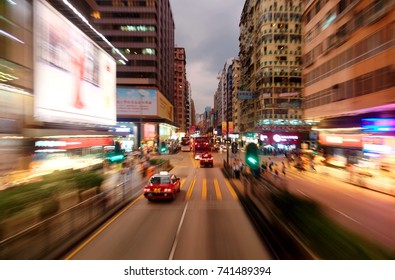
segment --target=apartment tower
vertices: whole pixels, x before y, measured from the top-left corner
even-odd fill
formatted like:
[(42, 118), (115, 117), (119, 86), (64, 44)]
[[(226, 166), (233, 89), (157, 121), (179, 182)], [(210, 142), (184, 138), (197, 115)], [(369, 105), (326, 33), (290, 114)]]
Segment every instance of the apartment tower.
[(304, 118), (316, 121), (320, 148), (324, 153), (336, 159), (336, 165), (356, 164), (389, 171), (395, 170), (395, 78), (395, 2), (390, 0), (334, 0), (324, 1), (316, 0), (314, 1), (305, 1), (303, 17), (304, 25), (304, 68), (303, 72), (304, 82)]
[(240, 83), (240, 91), (244, 93), (241, 101), (240, 124), (241, 131), (249, 132), (264, 131), (291, 131), (307, 129), (302, 119), (302, 46), (301, 27), (302, 11), (301, 0), (246, 0), (240, 20), (239, 55), (241, 72)]
[(303, 16), (305, 25), (303, 37), (305, 42), (304, 55), (304, 109), (305, 118), (320, 120), (338, 117), (362, 115), (368, 113), (393, 111), (395, 107), (395, 46), (395, 15), (394, 2), (387, 0), (377, 1), (365, 0), (317, 1), (306, 1)]
[(186, 74), (186, 57), (185, 48), (175, 47), (174, 54), (174, 68), (175, 72), (174, 83), (174, 94), (175, 92), (174, 109), (175, 123), (179, 124), (179, 132), (184, 132), (188, 134), (189, 131), (190, 119), (189, 117), (190, 113), (189, 88), (187, 83)]

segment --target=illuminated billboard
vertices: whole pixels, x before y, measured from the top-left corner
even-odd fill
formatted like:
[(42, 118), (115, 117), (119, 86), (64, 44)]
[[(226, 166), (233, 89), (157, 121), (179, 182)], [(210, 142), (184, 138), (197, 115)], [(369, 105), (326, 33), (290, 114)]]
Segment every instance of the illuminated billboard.
[(164, 95), (159, 92), (158, 93), (158, 116), (166, 119), (172, 121), (174, 121), (173, 112), (173, 107), (169, 101), (168, 101)]
[(115, 125), (116, 121), (116, 64), (114, 59), (97, 45), (75, 26), (51, 6), (43, 1), (34, 1), (34, 114), (35, 119), (39, 121), (61, 123), (75, 123), (109, 125)]
[(116, 107), (118, 116), (126, 117), (135, 116), (157, 116), (157, 90), (153, 89), (133, 88), (116, 88), (117, 98), (117, 103)]

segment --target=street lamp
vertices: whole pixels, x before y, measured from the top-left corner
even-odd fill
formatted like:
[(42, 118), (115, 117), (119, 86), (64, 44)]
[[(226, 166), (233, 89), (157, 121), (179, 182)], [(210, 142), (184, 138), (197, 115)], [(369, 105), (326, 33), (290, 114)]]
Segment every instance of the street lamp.
[(140, 112), (139, 129), (139, 133), (138, 142), (139, 147), (141, 147), (143, 131), (143, 116), (142, 118), (143, 110), (143, 99), (144, 97), (143, 93), (139, 92), (138, 91), (140, 98), (140, 102), (139, 106)]

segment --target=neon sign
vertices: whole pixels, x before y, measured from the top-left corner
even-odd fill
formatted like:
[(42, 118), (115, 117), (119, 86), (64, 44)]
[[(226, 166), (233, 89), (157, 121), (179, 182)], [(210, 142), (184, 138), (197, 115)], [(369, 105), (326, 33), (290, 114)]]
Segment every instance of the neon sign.
[(393, 118), (370, 118), (366, 119), (362, 119), (362, 130), (365, 132), (391, 132), (395, 131), (395, 119)]

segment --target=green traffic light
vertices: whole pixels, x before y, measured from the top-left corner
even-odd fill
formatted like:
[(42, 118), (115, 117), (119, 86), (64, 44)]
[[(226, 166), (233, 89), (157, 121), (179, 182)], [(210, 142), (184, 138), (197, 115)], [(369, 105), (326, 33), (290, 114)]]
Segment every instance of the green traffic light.
[(257, 165), (258, 162), (256, 158), (250, 157), (249, 158), (248, 156), (247, 161), (253, 165)]
[(246, 148), (246, 155), (245, 160), (246, 164), (255, 169), (259, 164), (259, 159), (258, 148), (256, 144), (254, 143), (249, 143)]
[(109, 157), (109, 159), (111, 162), (115, 162), (122, 161), (124, 159), (124, 155), (113, 155)]

